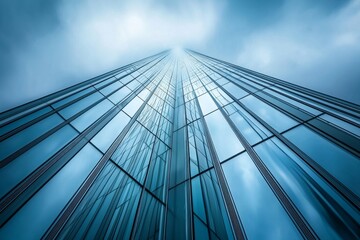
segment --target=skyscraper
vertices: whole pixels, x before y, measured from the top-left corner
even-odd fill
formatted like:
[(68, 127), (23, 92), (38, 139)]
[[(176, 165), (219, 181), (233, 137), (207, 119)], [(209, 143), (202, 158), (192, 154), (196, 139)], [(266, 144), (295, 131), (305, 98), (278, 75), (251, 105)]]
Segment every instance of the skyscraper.
[(120, 68), (0, 114), (0, 239), (83, 239), (130, 239), (265, 239), (341, 239), (360, 239), (360, 160), (360, 106), (191, 51), (181, 52), (166, 51)]

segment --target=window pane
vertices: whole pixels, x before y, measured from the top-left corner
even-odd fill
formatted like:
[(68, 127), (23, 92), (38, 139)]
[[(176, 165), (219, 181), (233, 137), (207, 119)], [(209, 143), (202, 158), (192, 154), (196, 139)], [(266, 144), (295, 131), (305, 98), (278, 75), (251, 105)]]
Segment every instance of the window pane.
[(63, 117), (67, 119), (76, 114), (87, 107), (104, 97), (98, 92), (96, 92), (72, 104), (59, 112)]
[(208, 230), (205, 224), (201, 221), (200, 221), (198, 217), (194, 216), (194, 232), (195, 236), (194, 236), (196, 240), (203, 240), (210, 239), (209, 237)]
[(136, 97), (135, 98), (131, 100), (132, 101), (125, 106), (127, 107), (124, 107), (123, 111), (129, 115), (131, 117), (133, 117), (135, 113), (139, 110), (140, 106), (144, 103), (143, 102), (140, 98)]
[(303, 239), (290, 218), (252, 161), (247, 153), (243, 153), (243, 154), (223, 164), (222, 166), (239, 215), (244, 227), (246, 235), (250, 239)]
[(125, 126), (126, 126), (130, 119), (128, 116), (121, 111), (98, 133), (95, 136), (91, 141), (94, 144), (103, 152), (105, 153), (106, 151), (121, 132)]
[(239, 99), (247, 95), (248, 93), (233, 83), (231, 82), (228, 83), (222, 86), (232, 95), (237, 99)]
[(188, 173), (186, 170), (187, 165), (186, 156), (186, 128), (181, 128), (173, 133), (172, 146), (173, 146), (172, 150), (172, 154), (170, 168), (170, 179), (169, 183), (170, 187), (172, 187), (179, 183), (183, 181), (188, 177)]
[(55, 108), (57, 108), (73, 100), (90, 92), (96, 90), (92, 87), (88, 87), (90, 88), (87, 88), (66, 98), (57, 102), (51, 105)]
[(283, 113), (263, 102), (251, 95), (252, 96), (248, 96), (241, 100), (241, 102), (253, 112), (267, 123), (272, 127), (279, 132), (281, 132), (291, 127), (295, 126), (298, 123)]
[(322, 115), (320, 118), (334, 125), (344, 129), (350, 133), (351, 133), (359, 137), (360, 137), (360, 128), (356, 126), (341, 120), (332, 116), (325, 114), (326, 115)]
[(146, 181), (145, 186), (150, 191), (155, 195), (161, 200), (165, 202), (166, 190), (166, 184), (168, 164), (170, 153), (170, 149), (163, 143), (156, 138), (153, 151), (151, 158)]
[(197, 216), (204, 223), (206, 228), (209, 228), (210, 231), (215, 233), (220, 239), (232, 239), (233, 236), (229, 220), (223, 199), (220, 190), (220, 189), (214, 169), (208, 171), (193, 179), (192, 180), (192, 193), (193, 207), (194, 217)]
[(51, 111), (51, 109), (50, 107), (47, 107), (43, 108), (17, 120), (6, 125), (0, 128), (0, 135), (2, 135), (30, 121), (46, 113)]
[(196, 121), (188, 125), (188, 142), (190, 158), (190, 168), (192, 176), (209, 168), (212, 167), (212, 161), (208, 145), (202, 125), (201, 121)]
[(73, 121), (71, 123), (75, 128), (81, 132), (81, 131), (85, 130), (88, 126), (94, 122), (101, 116), (105, 113), (112, 107), (114, 106), (109, 100), (105, 99), (99, 103), (78, 117)]
[(95, 85), (93, 86), (98, 89), (107, 84), (111, 82), (116, 80), (116, 79), (115, 77), (111, 77), (103, 81), (98, 83)]
[(54, 114), (32, 125), (12, 136), (6, 139), (0, 143), (0, 158), (1, 160), (18, 150), (48, 131), (54, 127), (58, 125), (64, 121), (58, 114)]
[(244, 148), (222, 115), (220, 111), (215, 111), (217, 112), (212, 113), (205, 117), (206, 122), (213, 142), (220, 161), (222, 161), (244, 150)]
[(139, 94), (138, 96), (143, 100), (145, 101), (151, 92), (147, 89), (145, 87)]
[(140, 195), (141, 189), (138, 185), (113, 164), (108, 162), (101, 172), (68, 221), (60, 233), (60, 239), (129, 239)]
[(285, 133), (284, 136), (292, 142), (316, 162), (351, 190), (360, 197), (360, 190), (359, 186), (360, 178), (360, 161), (353, 155), (304, 126), (300, 126)]
[(66, 125), (50, 136), (38, 144), (33, 147), (29, 150), (2, 168), (0, 168), (0, 174), (1, 178), (0, 185), (0, 198), (11, 189), (14, 187), (29, 174), (48, 159), (59, 150), (74, 138), (78, 133), (70, 126)]
[[(152, 134), (138, 123), (134, 123), (124, 138), (120, 145), (115, 151), (111, 158), (129, 174), (142, 184), (144, 183), (145, 177), (148, 167), (155, 139), (155, 136)], [(156, 156), (156, 153), (153, 154)]]
[(233, 121), (237, 128), (250, 144), (252, 145), (272, 135), (267, 129), (254, 118), (247, 112), (237, 104), (231, 104), (227, 106), (226, 105), (225, 109), (228, 114), (231, 114), (229, 118)]
[(127, 75), (127, 76), (121, 79), (120, 78), (120, 83), (121, 81), (124, 85), (133, 80), (133, 77), (131, 75)]
[(126, 87), (123, 87), (117, 91), (110, 96), (109, 98), (113, 103), (117, 104), (124, 99), (125, 99), (126, 95), (127, 97), (128, 95), (131, 91)]
[[(77, 190), (96, 164), (102, 155), (93, 147), (88, 144), (68, 163), (38, 192), (0, 229), (0, 235), (5, 239), (40, 239), (45, 232)], [(28, 224), (30, 220), (32, 224)]]
[(283, 95), (276, 92), (270, 89), (265, 89), (263, 91), (268, 93), (283, 100), (308, 112), (312, 114), (317, 115), (321, 113), (321, 112), (313, 108), (301, 103)]
[(223, 106), (233, 101), (226, 93), (219, 88), (216, 88), (209, 93), (214, 97), (216, 102), (222, 106)]
[(139, 81), (135, 80), (131, 82), (126, 85), (128, 88), (134, 91), (141, 83)]
[[(356, 232), (356, 229), (351, 229), (351, 224), (354, 220), (351, 216), (358, 216), (346, 202), (322, 179), (316, 174), (294, 153), (277, 139), (272, 139), (254, 147), (257, 153), (272, 173), (305, 218), (316, 232), (320, 239), (353, 239), (357, 238), (351, 232)], [(344, 214), (346, 208), (348, 213)]]
[(186, 182), (182, 183), (175, 187), (169, 190), (168, 195), (168, 205), (166, 231), (166, 239), (190, 239), (189, 227), (189, 221), (187, 221), (187, 216), (189, 205), (188, 199), (188, 194), (189, 184), (187, 180)]
[(164, 206), (148, 193), (144, 192), (144, 195), (141, 202), (139, 206), (140, 209), (137, 223), (138, 223), (135, 229), (135, 234), (134, 239), (160, 239), (158, 238), (164, 234), (159, 234), (162, 229), (161, 225), (165, 222), (163, 220)]
[(104, 88), (100, 90), (99, 90), (102, 94), (107, 95), (119, 88), (123, 85), (124, 84), (122, 84), (118, 81), (115, 82)]
[(208, 93), (206, 93), (198, 98), (199, 103), (202, 111), (203, 115), (205, 115), (217, 109), (217, 107), (216, 105)]

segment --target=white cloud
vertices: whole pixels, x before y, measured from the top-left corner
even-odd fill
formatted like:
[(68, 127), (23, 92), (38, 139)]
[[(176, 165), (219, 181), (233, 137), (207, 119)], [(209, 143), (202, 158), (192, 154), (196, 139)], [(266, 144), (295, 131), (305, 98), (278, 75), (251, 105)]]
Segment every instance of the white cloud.
[[(39, 36), (26, 46), (19, 46), (19, 51), (15, 56), (12, 73), (2, 84), (7, 90), (2, 97), (8, 101), (28, 101), (104, 72), (147, 56), (175, 46), (193, 47), (200, 46), (206, 43), (215, 31), (219, 17), (221, 6), (214, 0), (191, 1), (189, 0), (174, 2), (167, 6), (156, 1), (118, 1), (108, 0), (100, 2), (93, 0), (85, 0), (75, 3), (69, 0), (64, 0), (58, 9), (59, 26), (45, 35)], [(23, 97), (15, 98), (7, 94), (17, 92)], [(18, 80), (22, 79), (19, 87)]]
[[(240, 48), (237, 58), (237, 64), (302, 85), (321, 90), (336, 95), (336, 89), (341, 89), (343, 84), (356, 84), (354, 81), (347, 83), (346, 74), (349, 68), (356, 64), (353, 60), (360, 57), (360, 1), (354, 0), (340, 10), (327, 15), (314, 9), (302, 9), (289, 3), (284, 6), (282, 18), (277, 22), (261, 31), (254, 32)], [(328, 89), (325, 87), (320, 88), (319, 85), (329, 85)]]

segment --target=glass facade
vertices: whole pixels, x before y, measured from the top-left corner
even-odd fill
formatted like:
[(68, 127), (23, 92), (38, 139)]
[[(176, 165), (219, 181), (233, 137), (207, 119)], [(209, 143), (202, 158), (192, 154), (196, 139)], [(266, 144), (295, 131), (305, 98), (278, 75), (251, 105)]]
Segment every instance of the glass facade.
[(360, 106), (279, 80), (190, 50), (180, 52), (166, 51), (109, 72), (0, 114), (0, 239), (265, 239), (360, 239)]

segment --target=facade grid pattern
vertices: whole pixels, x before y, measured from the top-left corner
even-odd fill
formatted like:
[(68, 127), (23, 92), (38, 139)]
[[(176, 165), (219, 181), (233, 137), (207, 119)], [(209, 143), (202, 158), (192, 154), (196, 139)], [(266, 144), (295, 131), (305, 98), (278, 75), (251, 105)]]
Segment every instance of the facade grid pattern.
[(0, 239), (206, 239), (360, 239), (360, 106), (192, 51), (188, 50), (182, 52), (166, 51), (125, 66), (0, 114)]

